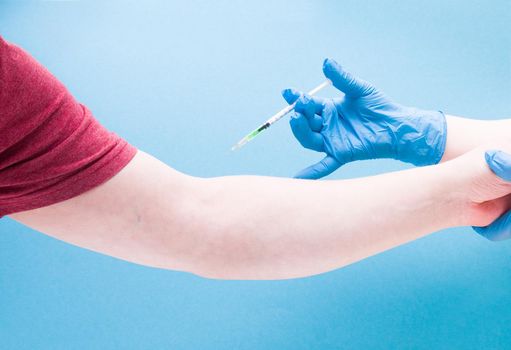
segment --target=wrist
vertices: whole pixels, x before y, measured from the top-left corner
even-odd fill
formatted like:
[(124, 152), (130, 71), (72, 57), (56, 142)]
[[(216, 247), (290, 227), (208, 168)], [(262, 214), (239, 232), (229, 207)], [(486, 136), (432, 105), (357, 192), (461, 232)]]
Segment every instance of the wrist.
[(404, 125), (399, 125), (400, 128), (405, 127), (407, 131), (400, 140), (399, 160), (411, 163), (417, 166), (433, 165), (439, 163), (443, 156), (446, 147), (447, 133), (447, 126), (446, 117), (442, 111), (422, 110), (410, 107)]
[(447, 201), (453, 202), (453, 220), (454, 226), (485, 226), (489, 224), (504, 213), (509, 210), (509, 200), (507, 196), (511, 191), (511, 187), (509, 183), (501, 179), (490, 170), (484, 160), (484, 151), (487, 147), (483, 146), (463, 156), (438, 166), (442, 171), (438, 173), (442, 178), (443, 186), (446, 186), (445, 191), (448, 197)]

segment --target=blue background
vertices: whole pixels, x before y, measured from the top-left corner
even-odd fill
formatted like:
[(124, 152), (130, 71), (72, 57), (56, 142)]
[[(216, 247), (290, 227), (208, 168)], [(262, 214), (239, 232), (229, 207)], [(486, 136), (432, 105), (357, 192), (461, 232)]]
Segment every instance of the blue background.
[[(322, 81), (321, 65), (324, 57), (336, 58), (352, 71), (377, 85), (400, 103), (478, 118), (511, 117), (511, 1), (498, 1), (368, 1), (218, 1), (0, 2), (0, 34), (25, 48), (62, 80), (81, 102), (87, 104), (101, 122), (139, 148), (154, 155), (183, 172), (199, 176), (254, 174), (288, 176), (322, 156), (300, 149), (284, 121), (235, 154), (229, 151), (230, 145), (283, 105), (279, 92), (288, 85), (307, 90)], [(5, 218), (0, 221), (0, 349), (331, 349), (498, 349), (511, 348), (511, 241), (495, 244), (482, 239), (468, 228), (447, 230), (330, 273), (297, 280), (268, 282), (207, 280), (188, 274), (142, 267), (67, 245)], [(405, 168), (394, 161), (354, 162), (330, 177), (346, 178)], [(332, 88), (322, 95), (335, 95)]]

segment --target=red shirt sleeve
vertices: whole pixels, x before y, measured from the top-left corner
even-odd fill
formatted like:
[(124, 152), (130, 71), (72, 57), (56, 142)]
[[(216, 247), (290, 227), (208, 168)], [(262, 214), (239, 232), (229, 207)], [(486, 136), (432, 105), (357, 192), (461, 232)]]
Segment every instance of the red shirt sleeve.
[(0, 217), (9, 214), (50, 205), (79, 195), (105, 182), (119, 172), (135, 156), (137, 149), (118, 136), (102, 127), (85, 106), (77, 102), (65, 87), (53, 75), (22, 49), (7, 42), (0, 35)]

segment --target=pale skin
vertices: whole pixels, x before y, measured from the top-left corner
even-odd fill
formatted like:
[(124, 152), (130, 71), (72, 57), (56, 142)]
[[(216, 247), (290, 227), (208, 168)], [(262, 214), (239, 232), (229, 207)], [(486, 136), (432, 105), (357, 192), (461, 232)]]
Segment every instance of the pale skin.
[(494, 147), (484, 146), (453, 160), (449, 160), (488, 142), (493, 142), (511, 128), (511, 120), (493, 121), (478, 121), (448, 116), (448, 139), (443, 164), (357, 179), (333, 181), (315, 181), (249, 176), (234, 176), (203, 179), (179, 173), (143, 151), (139, 151), (133, 160), (120, 172), (106, 183), (70, 200), (34, 210), (11, 214), (11, 218), (48, 235), (75, 245), (132, 262), (154, 267), (185, 271), (210, 278), (233, 279), (282, 279), (308, 276), (335, 269), (439, 230), (456, 226), (472, 225), (485, 226), (509, 209), (511, 186), (494, 175), (484, 161), (484, 149), (493, 148), (511, 152), (511, 143), (501, 143)]

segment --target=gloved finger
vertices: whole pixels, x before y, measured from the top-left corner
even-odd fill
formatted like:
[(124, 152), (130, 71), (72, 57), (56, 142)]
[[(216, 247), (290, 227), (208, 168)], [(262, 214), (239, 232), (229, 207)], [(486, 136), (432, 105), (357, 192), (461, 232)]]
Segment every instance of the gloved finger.
[(292, 88), (288, 88), (283, 90), (282, 89), (281, 93), (284, 99), (285, 99), (288, 104), (292, 104), (293, 103), (302, 95), (302, 92)]
[(322, 117), (323, 121), (322, 130), (326, 127), (335, 127), (336, 123), (336, 118), (339, 118), (336, 106), (335, 105), (332, 100), (326, 100), (324, 104), (323, 103), (322, 113)]
[(303, 114), (298, 114), (290, 119), (290, 125), (293, 133), (295, 137), (304, 148), (310, 149), (315, 151), (322, 152), (324, 148), (323, 139), (322, 134), (312, 131), (306, 118)]
[(494, 150), (489, 150), (485, 152), (485, 158), (488, 165), (493, 172), (502, 179), (506, 181), (511, 182), (511, 155), (502, 151)]
[(325, 99), (320, 97), (311, 96), (295, 89), (289, 88), (287, 89), (282, 90), (281, 94), (288, 104), (291, 104), (297, 101), (299, 97), (303, 95), (307, 95), (312, 101), (315, 107), (315, 111), (316, 115), (321, 113), (323, 103)]
[(301, 95), (296, 102), (295, 111), (304, 115), (307, 119), (309, 123), (311, 130), (317, 132), (321, 131), (323, 124), (323, 120), (320, 116), (316, 114), (316, 110), (322, 110), (322, 104), (318, 106), (309, 95)]
[(332, 81), (333, 85), (348, 96), (355, 98), (369, 95), (376, 90), (371, 84), (354, 76), (350, 73), (344, 70), (342, 66), (338, 64), (335, 60), (327, 58), (323, 64), (323, 71), (325, 76)]
[(339, 168), (343, 164), (336, 160), (333, 156), (328, 155), (323, 159), (317, 163), (304, 169), (295, 175), (294, 178), (305, 179), (318, 179), (326, 176), (330, 174)]
[(472, 227), (477, 233), (486, 238), (493, 241), (499, 241), (511, 238), (511, 211), (509, 211), (500, 217), (488, 226), (484, 227)]

